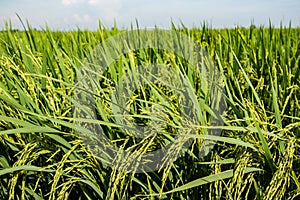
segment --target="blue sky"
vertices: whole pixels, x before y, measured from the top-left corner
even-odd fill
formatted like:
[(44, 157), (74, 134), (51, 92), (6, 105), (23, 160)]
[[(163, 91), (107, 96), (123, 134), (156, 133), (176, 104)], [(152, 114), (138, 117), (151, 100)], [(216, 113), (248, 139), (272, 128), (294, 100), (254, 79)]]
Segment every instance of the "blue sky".
[(300, 0), (222, 0), (122, 0), (51, 0), (47, 1), (35, 0), (0, 0), (0, 28), (4, 27), (4, 21), (11, 20), (13, 24), (14, 28), (20, 28), (20, 24), (16, 14), (17, 12), (23, 20), (28, 19), (31, 25), (36, 28), (43, 27), (44, 29), (46, 22), (50, 28), (67, 30), (71, 29), (82, 28), (96, 29), (99, 18), (106, 27), (111, 27), (115, 19), (119, 27), (130, 27), (130, 23), (138, 20), (140, 27), (153, 27), (156, 25), (163, 28), (169, 28), (171, 23), (171, 18), (177, 25), (182, 21), (186, 26), (191, 27), (193, 26), (200, 27), (204, 20), (215, 28), (232, 27), (236, 25), (245, 26), (249, 26), (253, 20), (256, 25), (263, 25), (267, 26), (270, 19), (275, 26), (279, 26), (280, 22), (287, 26), (291, 19), (293, 26), (300, 26)]

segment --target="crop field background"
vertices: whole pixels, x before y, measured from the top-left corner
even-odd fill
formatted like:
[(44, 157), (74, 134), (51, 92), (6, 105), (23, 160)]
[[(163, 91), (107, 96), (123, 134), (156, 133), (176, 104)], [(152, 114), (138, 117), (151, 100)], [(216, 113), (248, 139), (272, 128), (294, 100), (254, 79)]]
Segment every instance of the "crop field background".
[[(23, 31), (14, 31), (8, 23), (7, 28), (0, 32), (0, 199), (130, 199), (300, 199), (300, 32), (299, 28), (284, 27), (278, 28), (252, 26), (248, 28), (237, 27), (233, 29), (213, 29), (206, 26), (191, 29), (173, 26), (173, 30), (186, 35), (202, 46), (214, 62), (224, 80), (224, 94), (227, 108), (222, 116), (224, 123), (221, 135), (212, 150), (204, 157), (198, 158), (203, 142), (200, 136), (204, 131), (199, 130), (191, 146), (177, 160), (158, 170), (144, 173), (126, 172), (112, 168), (103, 160), (94, 155), (78, 135), (73, 114), (73, 94), (79, 70), (83, 61), (102, 41), (123, 31), (117, 28), (107, 29), (100, 24), (98, 31), (79, 30), (66, 32), (53, 31), (47, 28), (42, 31), (33, 30), (28, 23)], [(202, 91), (198, 75), (191, 74), (189, 67), (182, 59), (177, 59), (170, 53), (157, 50), (140, 50), (124, 56), (108, 68), (98, 93), (108, 98), (97, 98), (96, 108), (99, 113), (99, 121), (107, 137), (121, 148), (126, 149), (134, 148), (136, 152), (150, 151), (164, 146), (175, 139), (174, 127), (184, 128), (182, 124), (173, 122), (177, 116), (175, 111), (168, 113), (171, 126), (164, 129), (161, 134), (154, 134), (153, 138), (137, 139), (119, 130), (116, 119), (112, 117), (109, 102), (113, 101), (109, 95), (113, 86), (124, 72), (138, 63), (148, 63), (157, 62), (180, 68), (189, 78), (200, 107), (210, 102), (203, 101), (208, 91)], [(169, 102), (175, 102), (174, 94), (158, 83), (157, 87), (136, 90), (130, 110), (133, 116), (143, 121), (141, 117), (147, 111), (149, 102), (161, 103), (162, 96)], [(208, 111), (203, 111), (203, 120)]]

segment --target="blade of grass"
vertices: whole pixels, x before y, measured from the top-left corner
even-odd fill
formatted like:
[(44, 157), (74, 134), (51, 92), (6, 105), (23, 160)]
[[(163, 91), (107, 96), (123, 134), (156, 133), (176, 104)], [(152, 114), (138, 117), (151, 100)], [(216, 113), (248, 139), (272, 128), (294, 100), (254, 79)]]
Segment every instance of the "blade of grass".
[[(164, 194), (168, 194), (176, 192), (184, 191), (195, 187), (210, 183), (217, 181), (222, 180), (233, 177), (234, 173), (234, 170), (228, 170), (226, 171), (220, 172), (220, 173), (207, 176), (190, 182), (174, 189), (167, 192), (162, 193)], [(252, 167), (248, 167), (245, 169), (245, 173), (259, 172), (264, 171), (261, 169)]]

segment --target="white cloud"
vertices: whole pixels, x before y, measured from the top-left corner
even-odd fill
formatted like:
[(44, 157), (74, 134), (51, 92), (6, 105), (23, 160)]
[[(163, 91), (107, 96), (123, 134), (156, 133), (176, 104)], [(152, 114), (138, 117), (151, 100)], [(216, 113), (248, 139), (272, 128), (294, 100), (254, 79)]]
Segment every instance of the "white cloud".
[(78, 0), (62, 0), (62, 4), (66, 6), (67, 6), (78, 3), (80, 1)]
[(88, 3), (92, 5), (98, 4), (100, 1), (98, 0), (88, 0)]
[(97, 17), (101, 19), (111, 23), (114, 19), (118, 19), (122, 17), (120, 15), (119, 13), (121, 9), (122, 5), (121, 0), (87, 0), (87, 3), (94, 8), (97, 14)]
[[(81, 5), (83, 9), (87, 9), (89, 10), (89, 14), (95, 18), (98, 18), (105, 21), (109, 23), (113, 22), (114, 19), (118, 19), (121, 18), (119, 12), (120, 14), (121, 6), (121, 0), (61, 0), (62, 5), (66, 6)], [(80, 16), (77, 14), (78, 15), (74, 15), (74, 17), (78, 22), (80, 21), (84, 21), (82, 16)], [(89, 17), (85, 16), (85, 21), (87, 21)]]
[(119, 0), (61, 0), (61, 3), (66, 6), (72, 5), (75, 4), (87, 4), (93, 6), (112, 7), (112, 6), (115, 7), (119, 7), (121, 5), (121, 1)]

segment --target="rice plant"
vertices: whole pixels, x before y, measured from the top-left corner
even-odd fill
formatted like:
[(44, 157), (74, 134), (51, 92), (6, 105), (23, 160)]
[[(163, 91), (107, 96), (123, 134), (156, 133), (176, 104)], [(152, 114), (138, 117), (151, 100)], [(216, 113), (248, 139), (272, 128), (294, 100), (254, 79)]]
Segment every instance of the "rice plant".
[[(300, 197), (300, 153), (300, 77), (300, 29), (288, 27), (256, 27), (215, 30), (204, 25), (200, 28), (172, 27), (173, 31), (183, 34), (191, 38), (207, 52), (214, 62), (224, 80), (224, 94), (227, 107), (222, 117), (223, 122), (221, 134), (212, 150), (203, 157), (198, 156), (203, 149), (203, 135), (209, 109), (200, 113), (204, 123), (197, 127), (197, 134), (193, 135), (191, 144), (178, 159), (166, 164), (163, 168), (142, 173), (128, 172), (109, 166), (110, 157), (100, 157), (88, 147), (78, 133), (88, 131), (84, 126), (78, 127), (75, 122), (82, 119), (74, 118), (74, 94), (78, 85), (76, 81), (85, 60), (100, 43), (113, 36), (126, 31), (115, 28), (110, 30), (99, 24), (98, 31), (78, 30), (66, 32), (53, 31), (48, 28), (38, 31), (31, 28), (30, 24), (24, 25), (24, 31), (13, 31), (11, 24), (7, 22), (6, 29), (0, 32), (0, 189), (0, 199), (296, 199)], [(142, 49), (123, 55), (100, 76), (95, 94), (95, 109), (99, 119), (94, 120), (86, 118), (85, 122), (98, 123), (112, 143), (123, 149), (129, 149), (137, 153), (159, 149), (171, 143), (176, 137), (176, 130), (185, 128), (180, 120), (177, 107), (178, 101), (174, 92), (160, 83), (153, 84), (131, 91), (133, 95), (128, 100), (128, 109), (133, 120), (142, 124), (161, 117), (155, 115), (155, 108), (162, 105), (168, 109), (166, 113), (168, 125), (164, 127), (160, 134), (154, 133), (144, 138), (137, 138), (129, 132), (121, 131), (119, 120), (127, 119), (114, 116), (110, 105), (116, 101), (112, 96), (113, 89), (124, 74), (128, 72), (132, 67), (155, 62), (180, 69), (187, 77), (197, 100), (197, 106), (202, 109), (211, 102), (205, 101), (207, 94), (201, 84), (201, 73), (196, 72), (181, 58), (175, 57), (170, 52), (154, 49)], [(129, 77), (141, 74), (136, 72)]]

